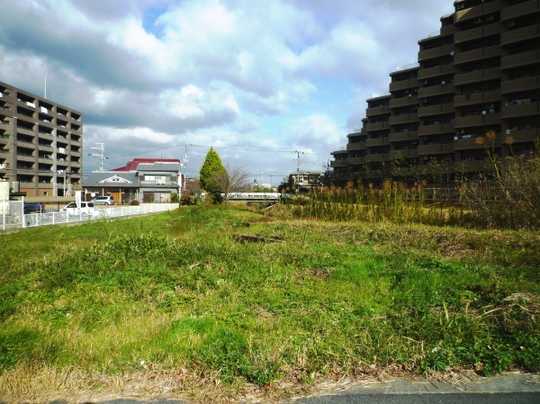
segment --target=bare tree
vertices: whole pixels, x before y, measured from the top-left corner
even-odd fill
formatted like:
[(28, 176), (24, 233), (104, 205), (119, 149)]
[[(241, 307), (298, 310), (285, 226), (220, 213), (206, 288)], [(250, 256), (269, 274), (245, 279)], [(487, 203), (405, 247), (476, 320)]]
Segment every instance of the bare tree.
[(246, 191), (249, 187), (249, 176), (243, 169), (237, 168), (229, 168), (223, 172), (218, 174), (215, 179), (216, 183), (219, 187), (224, 195), (224, 199), (226, 200), (231, 192), (239, 192)]

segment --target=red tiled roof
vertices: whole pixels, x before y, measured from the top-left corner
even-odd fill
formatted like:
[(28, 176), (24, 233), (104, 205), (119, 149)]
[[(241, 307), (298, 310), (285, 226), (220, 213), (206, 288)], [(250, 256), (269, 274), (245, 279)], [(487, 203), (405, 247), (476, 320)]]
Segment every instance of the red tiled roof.
[(130, 161), (124, 166), (111, 170), (116, 171), (122, 172), (129, 171), (136, 171), (140, 163), (156, 163), (160, 162), (167, 163), (176, 163), (181, 164), (180, 160), (176, 159), (151, 158), (135, 158)]

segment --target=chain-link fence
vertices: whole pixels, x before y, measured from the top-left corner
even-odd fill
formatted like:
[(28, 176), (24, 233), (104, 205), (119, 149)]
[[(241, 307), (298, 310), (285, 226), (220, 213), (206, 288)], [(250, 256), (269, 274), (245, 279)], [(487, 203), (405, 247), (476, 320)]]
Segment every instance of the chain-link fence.
[(178, 208), (178, 204), (144, 204), (137, 206), (102, 207), (88, 208), (72, 208), (54, 212), (36, 213), (24, 214), (24, 202), (20, 201), (8, 201), (4, 202), (0, 202), (0, 231), (6, 231), (41, 226), (73, 223), (142, 215), (170, 211)]

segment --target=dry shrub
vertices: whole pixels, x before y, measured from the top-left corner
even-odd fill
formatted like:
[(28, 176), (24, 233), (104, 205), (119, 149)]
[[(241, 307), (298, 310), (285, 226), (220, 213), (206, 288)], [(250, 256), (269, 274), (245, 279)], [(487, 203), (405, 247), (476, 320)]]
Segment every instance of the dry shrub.
[(474, 181), (464, 182), (461, 186), (461, 195), (463, 204), (472, 211), (475, 220), (480, 224), (490, 227), (525, 228), (540, 228), (540, 157), (529, 158), (519, 157), (509, 157), (504, 159), (491, 159), (493, 167), (494, 174), (489, 176), (483, 176)]

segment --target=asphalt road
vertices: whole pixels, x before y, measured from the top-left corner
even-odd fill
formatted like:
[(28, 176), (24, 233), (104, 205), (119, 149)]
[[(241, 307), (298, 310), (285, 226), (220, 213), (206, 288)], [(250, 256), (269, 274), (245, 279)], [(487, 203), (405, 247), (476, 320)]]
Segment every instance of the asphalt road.
[[(380, 383), (354, 383), (342, 386), (340, 390), (330, 390), (325, 393), (308, 397), (302, 397), (282, 402), (289, 404), (395, 404), (540, 404), (540, 374), (522, 374), (512, 373), (493, 377), (473, 379), (457, 384), (425, 380), (417, 380), (397, 379)], [(143, 403), (162, 404), (183, 404), (187, 401), (175, 400), (144, 400), (118, 399), (97, 402), (101, 404), (139, 404)], [(67, 404), (67, 401), (59, 400), (48, 404)]]
[(479, 394), (459, 393), (457, 394), (349, 394), (332, 396), (314, 397), (296, 401), (296, 403), (309, 404), (404, 404), (540, 404), (540, 393), (520, 393), (488, 394)]

